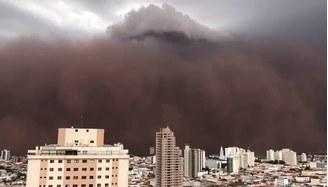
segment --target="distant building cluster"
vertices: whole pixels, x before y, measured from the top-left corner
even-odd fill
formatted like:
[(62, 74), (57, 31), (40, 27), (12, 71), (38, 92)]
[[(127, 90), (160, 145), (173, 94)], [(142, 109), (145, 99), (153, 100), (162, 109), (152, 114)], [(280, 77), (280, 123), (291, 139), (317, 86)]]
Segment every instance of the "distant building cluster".
[[(268, 161), (283, 161), (287, 164), (293, 166), (297, 165), (297, 156), (296, 152), (293, 151), (289, 149), (284, 149), (275, 151), (271, 149), (269, 150), (268, 150), (266, 154), (267, 160)], [(302, 154), (302, 159), (306, 161), (306, 155), (303, 155), (306, 153)]]
[(5, 149), (1, 151), (0, 160), (4, 161), (8, 161), (10, 158), (10, 151), (6, 149)]
[(73, 128), (58, 128), (57, 144), (40, 146), (28, 151), (27, 157), (10, 156), (10, 150), (1, 150), (0, 169), (0, 185), (25, 185), (29, 187), (203, 187), (228, 186), (327, 186), (327, 155), (298, 154), (291, 149), (267, 150), (265, 158), (256, 158), (252, 150), (236, 147), (219, 148), (219, 154), (206, 155), (205, 151), (199, 148), (195, 148), (187, 143), (182, 151), (176, 144), (176, 138), (173, 131), (168, 127), (160, 129), (156, 134), (155, 147), (149, 147), (149, 156), (144, 157), (130, 156), (128, 151), (120, 142), (113, 145), (104, 144), (104, 129)]

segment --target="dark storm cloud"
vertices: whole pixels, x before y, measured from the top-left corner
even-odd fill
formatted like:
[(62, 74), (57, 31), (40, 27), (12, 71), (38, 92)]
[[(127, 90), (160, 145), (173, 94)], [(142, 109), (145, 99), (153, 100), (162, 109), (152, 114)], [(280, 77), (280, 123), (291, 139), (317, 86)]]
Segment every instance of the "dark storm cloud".
[[(201, 4), (197, 1), (149, 0), (100, 0), (95, 3), (90, 0), (45, 1), (31, 0), (20, 0), (14, 1), (4, 0), (0, 2), (1, 15), (0, 22), (0, 31), (6, 31), (5, 35), (0, 32), (0, 37), (11, 37), (6, 33), (10, 33), (15, 36), (30, 33), (48, 37), (61, 36), (84, 39), (88, 37), (90, 32), (95, 33), (99, 33), (103, 32), (105, 25), (110, 25), (117, 21), (119, 14), (124, 14), (131, 8), (137, 8), (142, 5), (147, 5), (151, 2), (160, 5), (164, 3), (169, 3), (179, 10), (187, 14), (200, 23), (210, 27), (228, 31), (248, 36), (252, 38), (264, 37), (270, 35), (299, 39), (321, 44), (322, 46), (326, 46), (327, 20), (326, 14), (327, 10), (327, 0), (321, 0), (312, 1), (304, 0), (249, 0), (245, 1), (237, 0), (203, 0)], [(85, 12), (93, 13), (99, 19), (86, 21)], [(57, 22), (53, 22), (55, 17)]]
[[(135, 154), (144, 153), (155, 143), (155, 132), (162, 127), (170, 126), (175, 133), (180, 147), (185, 143), (202, 148), (211, 153), (218, 151), (220, 146), (231, 146), (250, 147), (257, 152), (270, 148), (291, 147), (298, 151), (326, 150), (326, 54), (301, 41), (287, 40), (276, 38), (263, 39), (257, 42), (235, 41), (220, 43), (215, 40), (201, 43), (195, 42), (172, 42), (172, 34), (180, 33), (188, 36), (189, 29), (185, 28), (179, 32), (168, 24), (161, 29), (171, 34), (165, 38), (162, 33), (147, 22), (142, 22), (147, 24), (140, 28), (145, 40), (120, 41), (115, 39), (114, 35), (109, 31), (112, 37), (106, 38), (101, 37), (90, 40), (80, 41), (58, 40), (51, 42), (46, 42), (39, 38), (24, 37), (10, 43), (0, 49), (0, 121), (2, 133), (0, 137), (0, 147), (8, 148), (17, 153), (24, 154), (26, 149), (46, 143), (55, 143), (58, 127), (80, 126), (80, 115), (84, 115), (84, 127), (106, 128), (106, 143), (121, 142)], [(186, 37), (186, 40), (195, 41), (193, 37)], [(133, 36), (132, 32), (126, 32), (127, 36)], [(156, 35), (145, 34), (153, 31)], [(166, 20), (156, 20), (164, 24)], [(123, 25), (117, 24), (118, 29)]]

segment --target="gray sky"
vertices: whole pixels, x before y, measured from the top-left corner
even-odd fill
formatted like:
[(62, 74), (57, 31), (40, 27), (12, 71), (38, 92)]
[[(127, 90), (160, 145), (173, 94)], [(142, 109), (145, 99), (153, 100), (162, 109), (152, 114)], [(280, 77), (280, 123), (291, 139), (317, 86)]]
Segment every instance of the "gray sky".
[(48, 38), (66, 37), (75, 38), (86, 38), (98, 34), (103, 34), (107, 26), (113, 24), (119, 20), (121, 15), (133, 8), (137, 8), (141, 5), (148, 5), (152, 3), (157, 5), (161, 5), (167, 3), (173, 6), (178, 10), (200, 23), (215, 29), (245, 34), (250, 37), (275, 36), (298, 38), (309, 41), (320, 42), (326, 43), (327, 27), (327, 4), (326, 0), (232, 0), (169, 0), (165, 1), (153, 0), (78, 0), (0, 0), (0, 42), (7, 41), (20, 35), (38, 35)]

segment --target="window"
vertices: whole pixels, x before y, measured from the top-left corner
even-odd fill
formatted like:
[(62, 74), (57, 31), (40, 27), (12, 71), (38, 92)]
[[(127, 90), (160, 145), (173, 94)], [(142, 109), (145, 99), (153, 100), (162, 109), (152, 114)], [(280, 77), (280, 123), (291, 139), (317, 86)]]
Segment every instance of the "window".
[(108, 171), (109, 171), (109, 167), (106, 167), (105, 170)]
[(109, 183), (105, 183), (105, 187), (109, 187)]
[(42, 176), (40, 176), (40, 179), (42, 179)]
[(77, 184), (73, 184), (73, 187), (78, 187), (78, 185)]
[(40, 169), (43, 170), (43, 168)]
[(101, 187), (101, 184), (97, 184), (97, 187)]
[(58, 163), (62, 163), (62, 160), (58, 160)]
[(82, 168), (82, 171), (87, 171), (87, 168)]
[(82, 176), (81, 179), (86, 179), (87, 177), (86, 176)]
[(58, 168), (58, 171), (62, 171), (62, 168)]
[(74, 171), (78, 171), (78, 168), (74, 168)]
[(89, 187), (93, 187), (93, 184), (89, 184)]
[(86, 187), (86, 184), (82, 184), (81, 187)]
[(66, 180), (70, 180), (70, 176), (66, 176)]
[(78, 176), (73, 176), (73, 180), (77, 180), (78, 178)]
[(79, 140), (74, 140), (74, 143), (79, 143)]
[(118, 169), (118, 167), (114, 168), (117, 169)]
[(114, 167), (111, 168), (114, 169)]
[(48, 185), (48, 187), (53, 187), (53, 185)]
[(75, 129), (75, 132), (78, 132), (78, 129)]
[(105, 178), (108, 179), (109, 179), (109, 175), (105, 175)]
[(89, 132), (88, 128), (87, 130), (86, 128), (86, 132)]
[(70, 168), (66, 168), (66, 171), (70, 171)]
[(50, 175), (49, 180), (53, 180), (53, 177), (51, 176)]
[(109, 163), (111, 161), (107, 159), (106, 162), (107, 163)]
[(49, 171), (54, 171), (54, 168), (50, 168)]
[(102, 160), (98, 160), (98, 163), (102, 163)]
[(98, 171), (102, 171), (102, 168), (100, 167), (98, 167)]
[(94, 171), (94, 168), (90, 168), (90, 171)]
[(82, 163), (87, 163), (87, 160), (82, 160)]
[(67, 163), (71, 163), (71, 160), (67, 160)]
[(61, 187), (60, 183), (59, 185), (58, 183), (57, 187)]
[(94, 179), (94, 176), (90, 176), (89, 179)]
[(74, 160), (74, 163), (79, 163), (79, 160)]
[(101, 179), (101, 175), (98, 175), (97, 178), (100, 179)]
[(90, 143), (94, 143), (94, 140), (90, 140)]
[(94, 162), (93, 158), (91, 161), (90, 159), (90, 163), (94, 163)]
[(57, 180), (61, 180), (62, 178), (63, 177), (59, 176), (58, 175)]
[(54, 160), (50, 160), (50, 163), (54, 163)]

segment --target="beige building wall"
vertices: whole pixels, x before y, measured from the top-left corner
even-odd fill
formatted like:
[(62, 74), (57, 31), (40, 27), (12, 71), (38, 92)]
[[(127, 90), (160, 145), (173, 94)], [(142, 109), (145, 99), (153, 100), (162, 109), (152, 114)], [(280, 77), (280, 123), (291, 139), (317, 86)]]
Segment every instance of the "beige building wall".
[(96, 183), (99, 184), (104, 185), (109, 184), (107, 185), (111, 186), (112, 180), (112, 168), (113, 160), (117, 158), (113, 157), (110, 159), (99, 159), (97, 160), (97, 164), (96, 177), (97, 175)]
[(60, 128), (58, 131), (58, 137), (57, 144), (61, 146), (99, 146), (104, 145), (104, 129), (87, 129), (77, 128), (71, 127), (73, 128)]
[(64, 165), (64, 161), (61, 159), (56, 160), (56, 158), (52, 158), (54, 159), (48, 159), (46, 160), (47, 164), (47, 183), (47, 187), (50, 185), (54, 186), (52, 187), (57, 187), (57, 185), (59, 185), (63, 186)]
[(119, 163), (118, 165), (120, 169), (118, 171), (118, 185), (119, 187), (128, 186), (128, 180), (126, 180), (128, 177), (128, 173), (126, 172), (125, 171), (126, 168), (129, 169), (129, 158), (125, 158), (123, 159), (119, 159)]
[(41, 160), (40, 163), (40, 168), (38, 170), (40, 171), (40, 175), (38, 176), (40, 176), (39, 185), (42, 186), (46, 186), (47, 184), (48, 174), (47, 176), (48, 165), (47, 160)]
[(182, 160), (180, 156), (180, 149), (176, 145), (176, 140), (173, 132), (168, 127), (162, 129), (156, 133), (156, 167), (155, 171), (156, 183), (156, 187), (179, 187), (183, 186), (183, 172), (182, 168), (183, 168), (182, 164), (183, 164)]
[[(34, 150), (28, 150), (28, 164), (27, 183), (26, 187), (95, 187), (99, 186), (104, 187), (127, 187), (128, 185), (129, 159), (128, 150), (124, 149), (122, 144), (106, 145), (103, 144), (104, 134), (104, 129), (58, 129), (58, 139), (57, 143), (62, 145), (49, 145), (38, 147)], [(67, 143), (76, 140), (83, 142), (93, 140), (95, 140), (92, 145), (87, 146), (83, 145), (77, 145), (67, 146)], [(70, 151), (69, 155), (66, 154), (65, 151)]]
[[(41, 160), (37, 159), (38, 160), (29, 160), (27, 166), (29, 170), (34, 172), (29, 172), (27, 173), (27, 177), (26, 186), (39, 186), (40, 179), (41, 173), (41, 169), (40, 171), (41, 165)], [(43, 173), (42, 174), (43, 176)]]

